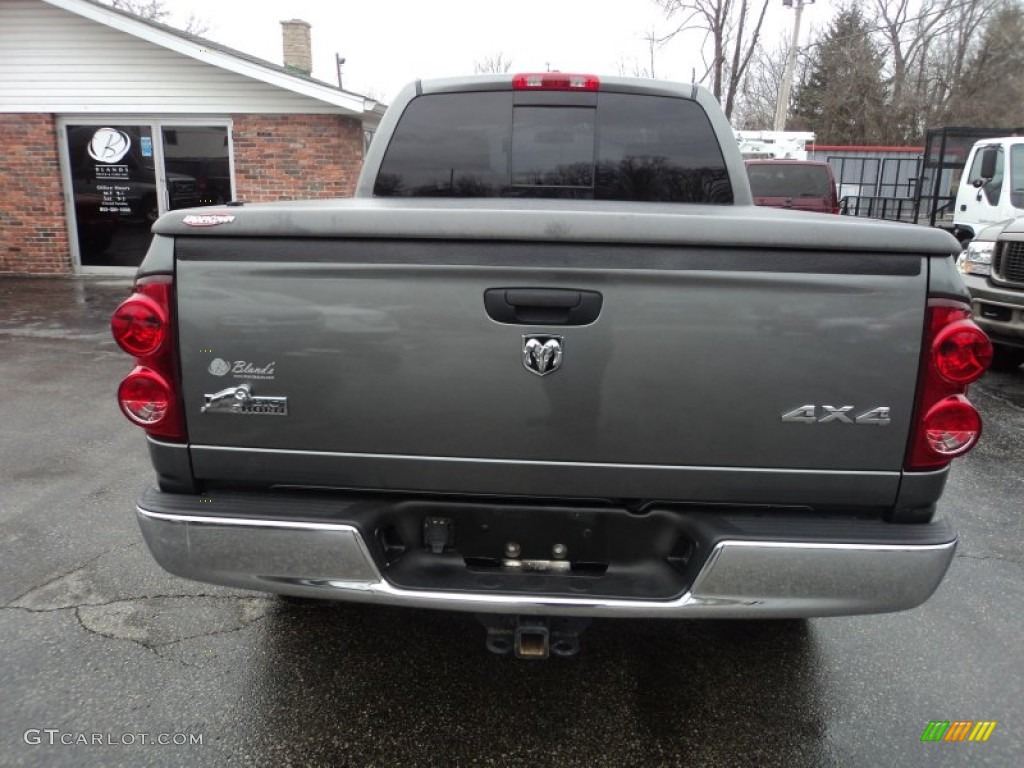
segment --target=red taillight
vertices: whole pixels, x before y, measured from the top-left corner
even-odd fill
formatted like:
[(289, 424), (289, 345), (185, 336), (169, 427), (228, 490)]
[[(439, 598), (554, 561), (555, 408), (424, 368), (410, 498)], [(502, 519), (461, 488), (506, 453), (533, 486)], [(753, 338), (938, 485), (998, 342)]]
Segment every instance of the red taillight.
[(968, 385), (984, 373), (991, 361), (992, 347), (986, 335), (970, 319), (970, 308), (963, 303), (946, 300), (931, 300), (928, 306), (927, 324), (911, 440), (906, 465), (907, 471), (929, 471), (947, 466), (950, 460), (967, 452), (976, 444), (982, 429), (980, 416), (965, 396)]
[(923, 419), (923, 428), (926, 441), (930, 450), (937, 455), (949, 459), (962, 455), (971, 449), (980, 437), (981, 429), (981, 420), (979, 414), (963, 395), (947, 397), (932, 407)]
[(122, 410), (129, 420), (141, 426), (148, 428), (156, 427), (163, 423), (173, 406), (173, 393), (169, 384), (160, 375), (149, 369), (139, 366), (122, 381), (118, 389), (118, 399)]
[(115, 311), (111, 319), (111, 328), (114, 339), (123, 350), (132, 355), (139, 357), (151, 355), (157, 351), (165, 339), (167, 331), (167, 319), (165, 311), (156, 301), (139, 291), (121, 304)]
[(596, 75), (578, 74), (570, 74), (555, 72), (546, 72), (542, 73), (527, 73), (515, 75), (513, 79), (513, 90), (568, 90), (597, 91), (600, 87), (600, 80)]
[(955, 384), (968, 384), (979, 378), (991, 364), (993, 349), (990, 341), (983, 331), (971, 321), (964, 319), (952, 323), (944, 327), (938, 334), (932, 344), (932, 358), (939, 375), (948, 382)]
[(134, 293), (115, 310), (111, 320), (112, 334), (120, 347), (136, 358), (136, 367), (118, 388), (118, 400), (122, 411), (131, 422), (146, 429), (150, 436), (173, 441), (184, 441), (186, 432), (176, 384), (178, 378), (171, 315), (173, 291), (173, 277), (161, 275), (137, 280)]

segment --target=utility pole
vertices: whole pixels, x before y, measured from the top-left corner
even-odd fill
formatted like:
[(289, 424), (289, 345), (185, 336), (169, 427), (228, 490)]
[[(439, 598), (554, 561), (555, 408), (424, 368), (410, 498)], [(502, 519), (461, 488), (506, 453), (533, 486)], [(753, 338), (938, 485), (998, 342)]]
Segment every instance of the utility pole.
[(340, 56), (340, 54), (336, 53), (336, 65), (338, 85), (339, 89), (343, 87), (342, 84), (342, 68), (346, 61), (346, 58)]
[(796, 61), (801, 21), (802, 11), (805, 4), (811, 4), (816, 0), (782, 0), (784, 7), (795, 7), (795, 17), (792, 38), (777, 101), (773, 127), (773, 131), (784, 131), (788, 112), (789, 102)]

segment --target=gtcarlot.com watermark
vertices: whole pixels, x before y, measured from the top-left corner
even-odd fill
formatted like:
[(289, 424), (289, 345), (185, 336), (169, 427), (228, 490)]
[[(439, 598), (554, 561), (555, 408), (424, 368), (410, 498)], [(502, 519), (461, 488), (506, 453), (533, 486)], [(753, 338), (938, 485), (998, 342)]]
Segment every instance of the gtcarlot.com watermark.
[(116, 733), (104, 732), (75, 732), (49, 728), (38, 729), (34, 728), (24, 731), (23, 738), (25, 743), (32, 746), (44, 745), (51, 746), (124, 746), (147, 745), (170, 746), (201, 746), (203, 742), (203, 733), (164, 733), (132, 732)]

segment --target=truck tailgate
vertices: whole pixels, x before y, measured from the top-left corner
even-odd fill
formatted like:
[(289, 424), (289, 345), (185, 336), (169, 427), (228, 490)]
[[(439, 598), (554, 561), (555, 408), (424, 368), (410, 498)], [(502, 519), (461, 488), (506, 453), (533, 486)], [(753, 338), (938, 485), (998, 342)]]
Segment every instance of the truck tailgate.
[[(897, 492), (912, 414), (927, 288), (926, 258), (912, 255), (600, 244), (360, 239), (180, 238), (176, 247), (177, 312), (185, 410), (194, 471), (199, 478), (258, 478), (285, 484), (446, 491), (450, 485), (466, 492), (811, 503), (819, 496), (848, 490), (850, 502), (890, 503)], [(494, 320), (485, 308), (487, 290), (549, 289), (600, 294), (597, 319), (569, 325)], [(255, 397), (286, 398), (287, 413), (202, 410), (209, 397), (246, 382)], [(532, 336), (560, 341), (560, 366), (542, 377), (524, 365), (524, 346)]]

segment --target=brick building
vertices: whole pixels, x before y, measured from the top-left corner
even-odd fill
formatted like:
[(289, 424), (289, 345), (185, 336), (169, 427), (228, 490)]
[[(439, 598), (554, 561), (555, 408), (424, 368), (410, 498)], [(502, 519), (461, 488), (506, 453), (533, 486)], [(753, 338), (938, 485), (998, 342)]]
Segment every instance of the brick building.
[(233, 199), (256, 202), (283, 199), (348, 196), (352, 193), (361, 164), (367, 135), (373, 131), (384, 109), (374, 101), (310, 78), (310, 25), (297, 20), (282, 22), (286, 66), (278, 66), (160, 24), (145, 21), (90, 0), (2, 0), (0, 10), (0, 274), (63, 274), (124, 271), (140, 263), (149, 239), (149, 226), (161, 213), (178, 208), (221, 204)]

